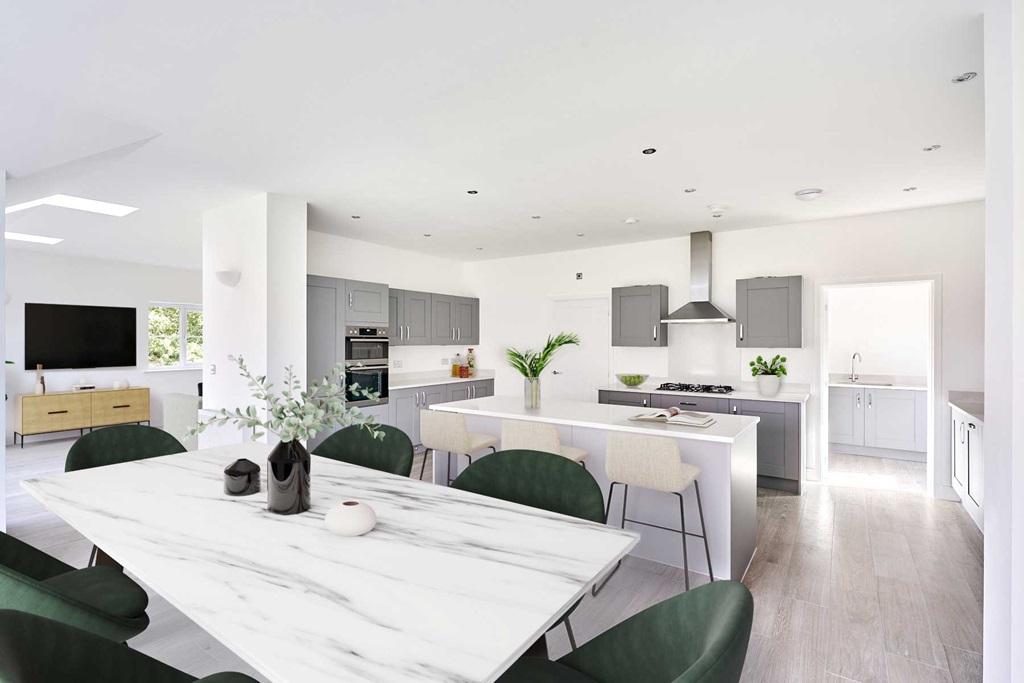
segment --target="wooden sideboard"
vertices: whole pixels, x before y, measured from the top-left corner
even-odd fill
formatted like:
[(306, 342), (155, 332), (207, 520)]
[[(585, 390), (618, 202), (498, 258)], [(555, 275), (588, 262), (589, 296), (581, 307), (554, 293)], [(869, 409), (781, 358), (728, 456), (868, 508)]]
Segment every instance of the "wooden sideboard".
[(120, 424), (150, 422), (150, 397), (149, 388), (143, 388), (101, 389), (84, 391), (54, 392), (41, 395), (33, 394), (19, 395), (16, 399), (16, 413), (14, 439), (16, 445), (19, 434), (24, 448), (24, 436), (72, 430), (81, 430)]

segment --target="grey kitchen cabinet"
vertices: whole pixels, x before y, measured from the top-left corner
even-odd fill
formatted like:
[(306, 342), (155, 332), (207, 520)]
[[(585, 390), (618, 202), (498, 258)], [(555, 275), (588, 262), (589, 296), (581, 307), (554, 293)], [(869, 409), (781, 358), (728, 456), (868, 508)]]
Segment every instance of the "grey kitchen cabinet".
[(846, 445), (864, 445), (864, 389), (851, 387), (829, 387), (829, 442)]
[(329, 374), (337, 363), (344, 362), (344, 353), (345, 289), (343, 280), (319, 276), (309, 275), (307, 279), (307, 384), (318, 380)]
[(757, 450), (758, 486), (786, 490), (799, 494), (802, 465), (800, 435), (801, 429), (799, 404), (756, 400), (734, 400), (729, 402), (732, 414), (755, 416), (760, 418), (757, 428)]
[(492, 396), (494, 395), (494, 379), (488, 379), (486, 380), (476, 380), (471, 383), (471, 398), (482, 398)]
[(431, 294), (431, 344), (438, 345), (450, 345), (456, 343), (456, 302), (459, 297), (441, 294)]
[(667, 346), (667, 324), (660, 322), (668, 314), (668, 288), (663, 285), (643, 285), (612, 288), (612, 346), (657, 347)]
[(398, 346), (405, 345), (405, 304), (404, 291), (389, 288), (388, 297), (388, 331), (389, 341), (391, 346)]
[(736, 280), (736, 346), (746, 348), (798, 348), (802, 346), (802, 275), (781, 277), (762, 277)]
[(388, 324), (389, 307), (388, 284), (349, 280), (345, 280), (345, 324), (352, 325), (382, 326)]
[(407, 434), (415, 446), (421, 443), (420, 426), (420, 411), (426, 409), (431, 405), (448, 401), (446, 385), (430, 385), (430, 386), (396, 389), (389, 393), (389, 424), (401, 430)]
[(390, 344), (395, 345), (428, 345), (432, 343), (431, 330), (431, 294), (423, 292), (405, 290), (391, 289), (389, 293), (389, 328)]
[(651, 399), (652, 406), (656, 408), (664, 408), (675, 407), (685, 410), (716, 413), (727, 413), (729, 409), (729, 400), (725, 398), (703, 396), (652, 394)]
[(456, 332), (456, 344), (475, 345), (479, 344), (479, 299), (464, 297), (455, 297), (454, 308), (454, 325)]
[(451, 383), (446, 385), (447, 397), (446, 395), (447, 401), (453, 401), (468, 400), (471, 396), (471, 384), (468, 382)]
[(927, 392), (907, 390), (874, 388), (870, 387), (864, 389), (864, 446), (871, 447), (923, 452), (927, 450)]
[(646, 393), (605, 390), (599, 390), (598, 402), (604, 404), (646, 407), (651, 405), (651, 395)]

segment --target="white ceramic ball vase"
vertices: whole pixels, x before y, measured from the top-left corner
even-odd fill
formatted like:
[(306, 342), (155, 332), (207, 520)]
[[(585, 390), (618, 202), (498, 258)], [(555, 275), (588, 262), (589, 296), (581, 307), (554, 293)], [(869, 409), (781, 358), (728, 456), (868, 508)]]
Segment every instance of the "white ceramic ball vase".
[(376, 515), (372, 508), (366, 504), (351, 500), (347, 500), (337, 504), (325, 515), (325, 524), (331, 532), (344, 536), (358, 536), (366, 533), (373, 529), (376, 523)]
[(766, 397), (774, 397), (779, 393), (781, 386), (781, 378), (776, 375), (757, 375), (756, 380), (759, 394)]

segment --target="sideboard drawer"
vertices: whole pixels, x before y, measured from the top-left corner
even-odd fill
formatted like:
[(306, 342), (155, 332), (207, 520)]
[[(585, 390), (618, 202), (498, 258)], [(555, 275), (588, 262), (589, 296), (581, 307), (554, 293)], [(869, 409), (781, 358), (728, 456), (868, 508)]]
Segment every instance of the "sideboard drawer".
[(87, 394), (78, 395), (72, 394), (57, 394), (53, 395), (25, 396), (21, 397), (22, 406), (20, 434), (31, 434), (78, 429), (89, 427), (91, 423), (91, 397)]
[(92, 394), (92, 426), (101, 426), (146, 421), (150, 420), (150, 398), (148, 389), (129, 389), (116, 391), (101, 391)]

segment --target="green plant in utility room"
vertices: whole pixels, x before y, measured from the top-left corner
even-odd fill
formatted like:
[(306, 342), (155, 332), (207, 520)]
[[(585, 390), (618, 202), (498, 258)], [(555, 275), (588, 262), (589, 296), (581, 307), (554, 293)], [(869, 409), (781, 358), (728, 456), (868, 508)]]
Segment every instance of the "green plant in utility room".
[(749, 362), (751, 373), (755, 378), (760, 394), (768, 397), (775, 396), (780, 390), (782, 377), (788, 375), (786, 366), (787, 358), (777, 353), (770, 361), (766, 361), (763, 356), (759, 355), (753, 360)]

